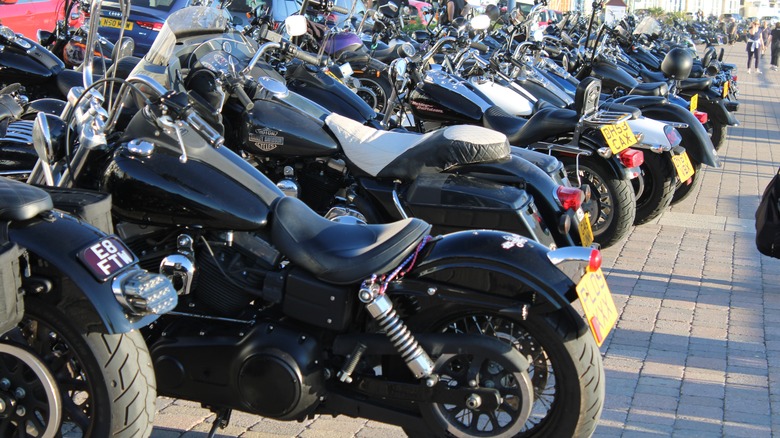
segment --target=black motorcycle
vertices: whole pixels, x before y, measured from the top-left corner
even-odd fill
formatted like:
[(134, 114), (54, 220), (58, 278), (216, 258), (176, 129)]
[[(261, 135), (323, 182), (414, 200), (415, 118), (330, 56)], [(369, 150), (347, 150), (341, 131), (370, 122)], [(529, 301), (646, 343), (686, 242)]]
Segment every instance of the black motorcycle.
[[(285, 196), (270, 180), (223, 144), (223, 139), (193, 108), (194, 98), (178, 89), (173, 52), (176, 35), (200, 34), (206, 39), (225, 30), (221, 13), (197, 6), (172, 13), (146, 57), (131, 74), (119, 96), (135, 96), (139, 108), (123, 132), (114, 132), (117, 106), (105, 113), (90, 110), (101, 106), (101, 95), (79, 89), (62, 116), (75, 131), (80, 145), (67, 153), (64, 135), (56, 137), (59, 148), (41, 151), (41, 162), (31, 179), (52, 182), (61, 187), (91, 187), (112, 195), (116, 232), (139, 254), (142, 266), (154, 266), (173, 279), (180, 293), (180, 306), (145, 332), (162, 395), (199, 401), (218, 413), (214, 428), (227, 424), (232, 409), (284, 420), (302, 420), (313, 414), (348, 415), (401, 425), (409, 434), (476, 436), (588, 436), (594, 431), (604, 400), (604, 373), (595, 339), (602, 341), (618, 316), (609, 303), (597, 249), (571, 247), (553, 251), (511, 232), (467, 231), (432, 237), (429, 225), (416, 218), (385, 225), (353, 225), (325, 220), (295, 198)], [(570, 304), (581, 294), (595, 337)], [(607, 313), (590, 314), (593, 304)]]
[[(155, 411), (156, 385), (149, 352), (138, 329), (147, 325), (177, 305), (177, 295), (168, 278), (139, 269), (136, 256), (115, 236), (111, 235), (110, 199), (101, 194), (72, 189), (40, 188), (0, 177), (0, 221), (3, 231), (0, 240), (0, 374), (0, 430), (3, 436), (25, 436), (52, 437), (70, 433), (86, 436), (110, 436), (137, 437), (151, 434)], [(31, 130), (38, 146), (51, 151), (58, 146), (47, 139), (59, 137), (64, 127), (57, 117), (40, 114)], [(78, 217), (55, 210), (55, 206), (73, 211)], [(86, 223), (100, 224), (102, 230)]]

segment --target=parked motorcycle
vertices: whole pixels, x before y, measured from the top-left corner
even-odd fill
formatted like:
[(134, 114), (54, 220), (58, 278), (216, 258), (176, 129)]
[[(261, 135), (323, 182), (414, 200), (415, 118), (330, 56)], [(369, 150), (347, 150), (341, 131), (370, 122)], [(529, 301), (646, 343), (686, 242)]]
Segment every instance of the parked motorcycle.
[[(325, 220), (295, 198), (288, 197), (246, 161), (222, 145), (224, 140), (193, 108), (192, 98), (182, 91), (172, 75), (180, 61), (173, 54), (177, 35), (200, 35), (206, 40), (226, 29), (222, 15), (212, 9), (191, 6), (171, 14), (151, 49), (127, 80), (118, 100), (133, 94), (140, 108), (123, 132), (113, 132), (120, 104), (103, 113), (98, 81), (77, 91), (62, 117), (78, 136), (80, 146), (65, 154), (61, 147), (40, 151), (41, 162), (31, 179), (61, 186), (94, 187), (112, 195), (116, 231), (140, 256), (142, 266), (159, 266), (178, 288), (181, 305), (145, 332), (162, 395), (198, 401), (218, 412), (213, 431), (228, 423), (231, 410), (236, 409), (282, 420), (302, 420), (314, 414), (350, 415), (401, 425), (408, 433), (441, 436), (589, 436), (594, 430), (603, 404), (604, 376), (596, 339), (603, 342), (617, 315), (606, 299), (609, 290), (600, 272), (600, 254), (595, 249), (570, 247), (552, 251), (535, 242), (507, 232), (465, 231), (437, 237), (429, 237), (430, 226), (416, 218), (385, 225), (353, 225)], [(587, 313), (593, 336), (570, 303), (581, 293), (585, 310), (604, 309), (607, 313)]]
[[(139, 269), (136, 256), (115, 236), (110, 235), (110, 199), (101, 194), (79, 190), (43, 189), (0, 177), (0, 221), (3, 225), (0, 259), (0, 398), (0, 430), (5, 437), (27, 436), (50, 437), (77, 434), (88, 436), (143, 437), (151, 434), (155, 412), (156, 384), (149, 352), (138, 329), (149, 324), (177, 305), (177, 295), (168, 278)], [(58, 137), (64, 127), (55, 116), (40, 114), (33, 123), (32, 135), (38, 147), (49, 150), (57, 146), (48, 139)], [(54, 205), (79, 213), (75, 216), (53, 209)], [(99, 224), (103, 230), (85, 223)]]

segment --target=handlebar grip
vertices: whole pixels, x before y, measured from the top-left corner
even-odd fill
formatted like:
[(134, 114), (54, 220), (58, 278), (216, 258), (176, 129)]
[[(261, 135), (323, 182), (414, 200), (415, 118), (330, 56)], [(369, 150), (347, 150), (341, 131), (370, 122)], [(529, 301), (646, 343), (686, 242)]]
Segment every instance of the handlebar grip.
[(482, 43), (476, 42), (470, 42), (470, 47), (478, 50), (482, 52), (488, 52), (490, 48), (486, 45)]
[(186, 116), (186, 120), (191, 127), (205, 140), (213, 147), (218, 148), (224, 144), (224, 137), (214, 129), (200, 116), (196, 112), (191, 110)]
[(234, 94), (245, 108), (248, 111), (252, 110), (254, 106), (253, 101), (249, 97), (240, 83), (236, 83), (233, 87), (233, 92)]
[(554, 45), (546, 44), (543, 47), (545, 51), (546, 51), (552, 56), (557, 56), (561, 54), (561, 48), (558, 47)]
[(349, 14), (350, 10), (345, 8), (338, 6), (335, 5), (331, 7), (331, 11), (334, 12), (342, 14)]
[(320, 66), (326, 63), (327, 58), (324, 56), (320, 57), (316, 55), (307, 52), (299, 49), (299, 48), (294, 46), (290, 46), (289, 51), (292, 56), (305, 62), (313, 65)]

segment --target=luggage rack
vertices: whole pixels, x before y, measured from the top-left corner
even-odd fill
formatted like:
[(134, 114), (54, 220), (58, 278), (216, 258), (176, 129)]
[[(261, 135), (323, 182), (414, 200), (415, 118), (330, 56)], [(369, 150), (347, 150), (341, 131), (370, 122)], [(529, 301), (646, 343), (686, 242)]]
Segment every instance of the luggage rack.
[(593, 127), (616, 124), (621, 122), (630, 120), (633, 115), (621, 112), (615, 112), (603, 110), (599, 110), (589, 115), (584, 116), (580, 119), (582, 123)]

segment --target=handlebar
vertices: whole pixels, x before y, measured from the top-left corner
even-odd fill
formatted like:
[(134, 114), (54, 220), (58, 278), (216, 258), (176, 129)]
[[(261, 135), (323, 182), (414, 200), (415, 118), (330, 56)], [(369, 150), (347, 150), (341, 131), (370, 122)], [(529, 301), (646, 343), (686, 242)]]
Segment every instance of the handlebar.
[(458, 41), (455, 37), (448, 36), (442, 38), (437, 41), (434, 45), (422, 59), (420, 64), (424, 65), (427, 64), (432, 57), (438, 52), (442, 45), (449, 42), (450, 43)]
[[(185, 121), (205, 140), (213, 147), (217, 148), (223, 145), (225, 140), (223, 136), (222, 136), (214, 129), (199, 115), (195, 111), (190, 109), (185, 117)], [(247, 96), (245, 92), (243, 96)]]
[(243, 85), (242, 81), (236, 81), (230, 85), (231, 91), (238, 99), (248, 112), (254, 108), (254, 104), (245, 91)]
[(319, 66), (323, 65), (327, 63), (328, 57), (323, 55), (319, 56), (302, 50), (296, 46), (291, 45), (287, 47), (287, 52), (292, 56), (300, 60), (313, 65)]
[(349, 14), (350, 11), (348, 9), (338, 6), (335, 5), (331, 7), (331, 11), (334, 12), (342, 14)]
[(485, 53), (489, 51), (489, 47), (486, 45), (482, 43), (476, 42), (470, 42), (470, 47), (478, 50), (481, 52)]

